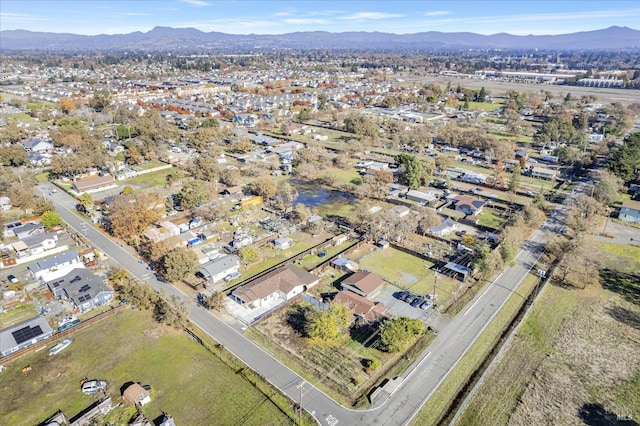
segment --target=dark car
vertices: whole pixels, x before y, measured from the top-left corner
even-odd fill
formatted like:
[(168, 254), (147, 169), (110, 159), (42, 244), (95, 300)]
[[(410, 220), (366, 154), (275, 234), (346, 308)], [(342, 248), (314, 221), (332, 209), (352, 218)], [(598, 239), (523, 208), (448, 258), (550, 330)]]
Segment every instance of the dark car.
[(322, 251), (318, 253), (318, 257), (322, 257), (320, 258), (327, 256), (327, 252), (326, 251)]
[(424, 300), (423, 298), (419, 297), (416, 298), (409, 304), (413, 307), (418, 307)]
[(7, 278), (9, 282), (14, 283), (18, 283), (19, 281), (17, 277), (15, 275), (11, 274), (7, 276)]
[(411, 295), (411, 293), (407, 291), (404, 291), (397, 294), (397, 299), (404, 301), (407, 297)]
[(420, 309), (425, 310), (429, 308), (431, 306), (432, 302), (429, 300), (424, 300), (419, 306)]

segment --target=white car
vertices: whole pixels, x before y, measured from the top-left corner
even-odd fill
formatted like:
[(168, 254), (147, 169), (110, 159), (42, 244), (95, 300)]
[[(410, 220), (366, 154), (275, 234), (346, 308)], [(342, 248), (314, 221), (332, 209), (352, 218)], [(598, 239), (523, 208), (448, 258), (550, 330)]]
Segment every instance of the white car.
[(241, 274), (238, 272), (233, 272), (225, 277), (224, 280), (224, 281), (229, 282), (234, 280), (238, 278), (240, 278)]

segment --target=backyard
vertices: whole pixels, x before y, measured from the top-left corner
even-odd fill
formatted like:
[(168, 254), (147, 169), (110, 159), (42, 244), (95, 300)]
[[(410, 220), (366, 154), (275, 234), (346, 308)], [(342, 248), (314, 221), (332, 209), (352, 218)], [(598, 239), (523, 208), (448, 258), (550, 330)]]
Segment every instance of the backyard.
[[(186, 425), (211, 424), (213, 418), (217, 424), (291, 424), (289, 418), (271, 401), (275, 400), (256, 388), (249, 380), (188, 337), (184, 332), (158, 324), (145, 312), (127, 310), (74, 335), (72, 344), (60, 353), (52, 356), (45, 350), (28, 355), (5, 366), (0, 393), (3, 425), (38, 424), (60, 408), (70, 418), (95, 401), (95, 397), (80, 393), (80, 380), (84, 378), (107, 380), (107, 394), (112, 397), (114, 406), (121, 402), (119, 387), (130, 381), (140, 381), (151, 386), (151, 402), (142, 409), (148, 418), (155, 419), (164, 411), (173, 416), (176, 423)], [(22, 374), (23, 366), (31, 366), (31, 371)]]

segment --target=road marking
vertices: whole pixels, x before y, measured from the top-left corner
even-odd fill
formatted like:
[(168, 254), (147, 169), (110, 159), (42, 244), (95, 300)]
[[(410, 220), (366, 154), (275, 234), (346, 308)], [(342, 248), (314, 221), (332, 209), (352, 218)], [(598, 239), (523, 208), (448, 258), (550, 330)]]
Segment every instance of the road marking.
[(339, 420), (333, 416), (331, 415), (325, 418), (325, 419), (330, 426), (334, 426), (338, 424), (339, 422)]
[(493, 282), (489, 282), (489, 286), (487, 286), (484, 290), (478, 297), (474, 303), (463, 313), (463, 316), (467, 316), (466, 315), (480, 300), (487, 292), (489, 289), (491, 284), (493, 284), (498, 281), (505, 271), (503, 270), (496, 278)]

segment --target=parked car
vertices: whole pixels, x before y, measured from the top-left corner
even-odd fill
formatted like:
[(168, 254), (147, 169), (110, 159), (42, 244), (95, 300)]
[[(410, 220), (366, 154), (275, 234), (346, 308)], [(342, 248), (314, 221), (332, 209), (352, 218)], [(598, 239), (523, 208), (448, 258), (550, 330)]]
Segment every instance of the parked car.
[(322, 258), (323, 257), (327, 256), (327, 252), (326, 251), (322, 251), (318, 253), (318, 256)]
[(419, 306), (420, 309), (425, 310), (429, 308), (432, 304), (433, 303), (429, 300), (424, 300)]
[(416, 298), (409, 304), (413, 307), (418, 307), (424, 300), (423, 298), (419, 297)]
[(242, 275), (238, 272), (233, 272), (225, 277), (224, 280), (224, 281), (229, 282), (234, 280), (240, 277)]
[(456, 235), (459, 236), (460, 236), (464, 237), (467, 233), (467, 231), (465, 230), (459, 230), (461, 231), (456, 231)]
[(411, 295), (411, 293), (407, 291), (404, 291), (397, 294), (397, 298), (402, 301), (404, 301), (407, 297)]
[(17, 277), (15, 275), (11, 274), (6, 278), (12, 283), (18, 283), (19, 281)]

